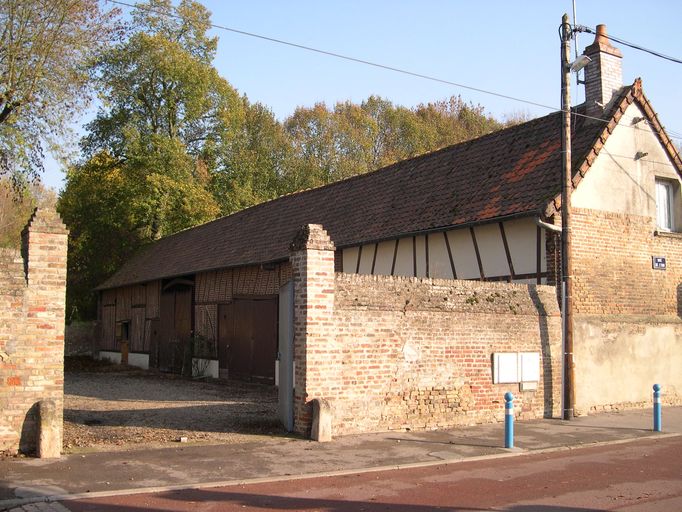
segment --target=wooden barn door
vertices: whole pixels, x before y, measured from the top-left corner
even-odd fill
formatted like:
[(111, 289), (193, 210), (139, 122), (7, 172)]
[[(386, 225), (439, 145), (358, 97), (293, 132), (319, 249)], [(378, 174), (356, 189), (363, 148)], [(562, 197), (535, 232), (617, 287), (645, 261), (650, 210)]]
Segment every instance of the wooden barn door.
[(274, 383), (274, 370), (277, 347), (277, 298), (269, 297), (265, 298), (251, 298), (235, 299), (232, 303), (219, 305), (218, 314), (218, 336), (219, 364), (222, 376), (243, 380)]
[(189, 353), (192, 330), (192, 297), (193, 287), (188, 283), (183, 281), (182, 283), (168, 285), (161, 294), (158, 348), (158, 366), (160, 370), (178, 373), (183, 372), (183, 366), (187, 371), (191, 366), (191, 361), (185, 361)]

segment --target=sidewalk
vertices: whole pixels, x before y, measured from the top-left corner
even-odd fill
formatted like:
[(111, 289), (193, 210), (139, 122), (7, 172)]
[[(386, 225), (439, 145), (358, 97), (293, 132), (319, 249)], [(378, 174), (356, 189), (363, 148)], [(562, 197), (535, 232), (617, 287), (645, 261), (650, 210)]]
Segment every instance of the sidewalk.
[(247, 482), (360, 472), (370, 470), (439, 464), (484, 457), (503, 457), (544, 450), (577, 448), (588, 444), (623, 442), (639, 438), (674, 434), (682, 435), (682, 407), (665, 407), (663, 411), (663, 433), (653, 433), (651, 409), (601, 414), (578, 418), (573, 421), (547, 420), (515, 422), (515, 450), (503, 449), (504, 427), (501, 423), (434, 432), (394, 432), (341, 437), (325, 444), (293, 438), (273, 438), (257, 442), (234, 445), (179, 445), (171, 448), (67, 455), (57, 460), (27, 459), (12, 459), (0, 461), (0, 510), (7, 510), (29, 503), (37, 503), (34, 510), (51, 510), (43, 502), (63, 501), (77, 497), (150, 492), (172, 489), (231, 485)]

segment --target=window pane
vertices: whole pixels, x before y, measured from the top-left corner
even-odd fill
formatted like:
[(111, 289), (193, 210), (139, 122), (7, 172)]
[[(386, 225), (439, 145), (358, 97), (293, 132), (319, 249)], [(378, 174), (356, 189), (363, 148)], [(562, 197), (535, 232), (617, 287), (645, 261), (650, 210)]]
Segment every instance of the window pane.
[(656, 197), (657, 219), (657, 226), (661, 229), (668, 230), (672, 230), (672, 214), (671, 210), (672, 204), (672, 184), (661, 181), (656, 181)]

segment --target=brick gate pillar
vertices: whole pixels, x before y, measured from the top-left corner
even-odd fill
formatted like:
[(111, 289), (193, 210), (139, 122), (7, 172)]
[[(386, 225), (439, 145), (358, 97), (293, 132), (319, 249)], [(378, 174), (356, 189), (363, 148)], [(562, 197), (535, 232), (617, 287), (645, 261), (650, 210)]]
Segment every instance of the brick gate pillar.
[(295, 373), (294, 414), (294, 431), (307, 435), (310, 430), (312, 421), (312, 409), (310, 401), (315, 398), (327, 398), (334, 389), (334, 373), (337, 366), (338, 351), (335, 346), (334, 317), (334, 255), (335, 247), (329, 236), (321, 225), (309, 224), (299, 230), (290, 248), (294, 288), (294, 351)]
[[(43, 417), (43, 429), (50, 428), (49, 442), (44, 436), (40, 456), (59, 456), (62, 442), (65, 294), (67, 255), (67, 230), (54, 209), (36, 209), (22, 235), (23, 269), (5, 268), (1, 281), (20, 277), (20, 286), (14, 286), (11, 293), (11, 321), (0, 321), (7, 330), (0, 342), (0, 402), (2, 406), (2, 417), (0, 421), (0, 450), (32, 452), (38, 447), (39, 425), (39, 402), (47, 401), (55, 406), (49, 422)], [(0, 295), (6, 294), (6, 288), (2, 288)]]

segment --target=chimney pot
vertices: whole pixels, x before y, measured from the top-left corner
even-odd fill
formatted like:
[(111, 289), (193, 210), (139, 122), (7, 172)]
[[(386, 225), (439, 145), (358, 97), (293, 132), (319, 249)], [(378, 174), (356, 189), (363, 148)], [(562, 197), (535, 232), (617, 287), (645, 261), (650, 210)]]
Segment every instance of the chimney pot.
[(607, 33), (606, 24), (598, 24), (596, 30), (595, 43), (605, 44), (610, 45)]
[(586, 112), (588, 116), (599, 117), (608, 109), (622, 87), (622, 54), (618, 49), (611, 45), (605, 24), (598, 24), (596, 30), (594, 42), (585, 48), (584, 54), (592, 60), (585, 70), (585, 86)]

